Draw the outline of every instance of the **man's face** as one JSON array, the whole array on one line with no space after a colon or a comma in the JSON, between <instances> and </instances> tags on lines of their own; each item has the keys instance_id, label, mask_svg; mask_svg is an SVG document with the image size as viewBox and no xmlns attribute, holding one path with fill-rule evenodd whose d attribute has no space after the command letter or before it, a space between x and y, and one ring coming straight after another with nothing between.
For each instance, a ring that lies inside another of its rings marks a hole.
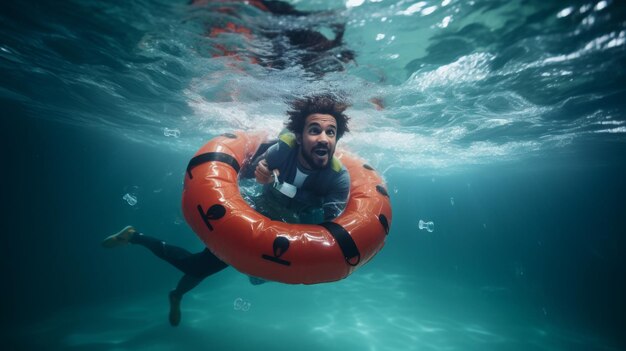
<instances>
[{"instance_id":1,"label":"man's face","mask_svg":"<svg viewBox=\"0 0 626 351\"><path fill-rule=\"evenodd\" d=\"M320 169L328 167L335 151L337 139L337 125L336 120L333 116L326 114L311 114L306 118L304 128L301 134L296 134L298 144L300 145L300 152L298 158L301 165L309 169Z\"/></svg>"}]
</instances>

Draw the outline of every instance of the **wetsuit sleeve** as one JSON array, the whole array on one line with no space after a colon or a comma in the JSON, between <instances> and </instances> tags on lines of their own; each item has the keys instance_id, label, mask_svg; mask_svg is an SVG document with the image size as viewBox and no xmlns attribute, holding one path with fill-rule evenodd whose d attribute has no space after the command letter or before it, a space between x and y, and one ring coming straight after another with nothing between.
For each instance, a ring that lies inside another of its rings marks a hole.
<instances>
[{"instance_id":1,"label":"wetsuit sleeve","mask_svg":"<svg viewBox=\"0 0 626 351\"><path fill-rule=\"evenodd\" d=\"M350 177L348 172L344 166L341 171L337 175L336 179L331 184L328 194L323 197L323 203L322 205L324 213L324 220L329 221L337 217L344 209L349 195L350 185Z\"/></svg>"},{"instance_id":2,"label":"wetsuit sleeve","mask_svg":"<svg viewBox=\"0 0 626 351\"><path fill-rule=\"evenodd\" d=\"M254 158L249 167L249 178L254 177L254 172L259 162L265 159L267 162L270 170L278 168L283 164L289 155L291 148L289 144L282 140L279 140L274 144L267 148L267 150Z\"/></svg>"},{"instance_id":3,"label":"wetsuit sleeve","mask_svg":"<svg viewBox=\"0 0 626 351\"><path fill-rule=\"evenodd\" d=\"M272 170L280 167L285 161L288 157L291 150L290 146L281 140L269 148L266 152L263 158L267 161L269 169Z\"/></svg>"}]
</instances>

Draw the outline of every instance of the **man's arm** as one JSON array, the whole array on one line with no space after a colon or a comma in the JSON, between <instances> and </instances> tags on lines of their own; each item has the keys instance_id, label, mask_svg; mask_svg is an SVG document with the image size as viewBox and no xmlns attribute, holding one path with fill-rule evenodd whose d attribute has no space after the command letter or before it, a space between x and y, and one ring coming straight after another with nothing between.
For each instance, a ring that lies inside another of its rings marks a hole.
<instances>
[{"instance_id":1,"label":"man's arm","mask_svg":"<svg viewBox=\"0 0 626 351\"><path fill-rule=\"evenodd\" d=\"M290 139L282 138L279 141L267 149L265 153L260 156L254 161L253 166L255 169L255 177L257 181L262 184L267 184L273 181L273 171L281 166L288 156L291 150L292 145L289 145Z\"/></svg>"}]
</instances>

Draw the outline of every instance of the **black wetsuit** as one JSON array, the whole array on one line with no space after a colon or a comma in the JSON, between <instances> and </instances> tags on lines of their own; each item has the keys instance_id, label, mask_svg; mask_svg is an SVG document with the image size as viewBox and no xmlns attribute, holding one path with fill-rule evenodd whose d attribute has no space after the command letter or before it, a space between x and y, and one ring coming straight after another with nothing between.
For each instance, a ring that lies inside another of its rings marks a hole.
<instances>
[{"instance_id":1,"label":"black wetsuit","mask_svg":"<svg viewBox=\"0 0 626 351\"><path fill-rule=\"evenodd\" d=\"M130 240L131 243L141 245L152 251L155 255L171 264L184 273L184 275L180 280L174 292L180 297L198 285L203 279L228 267L228 265L219 259L206 248L202 251L194 254L182 248L168 244L164 241L139 233L135 233Z\"/></svg>"}]
</instances>

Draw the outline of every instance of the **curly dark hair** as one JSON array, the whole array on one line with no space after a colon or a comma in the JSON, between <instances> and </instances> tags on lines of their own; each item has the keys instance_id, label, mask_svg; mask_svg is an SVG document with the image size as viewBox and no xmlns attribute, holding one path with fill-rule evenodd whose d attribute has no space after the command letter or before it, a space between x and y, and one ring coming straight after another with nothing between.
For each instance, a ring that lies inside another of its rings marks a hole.
<instances>
[{"instance_id":1,"label":"curly dark hair","mask_svg":"<svg viewBox=\"0 0 626 351\"><path fill-rule=\"evenodd\" d=\"M295 99L288 104L290 108L287 112L288 120L285 124L286 128L291 132L301 134L304 128L306 118L312 114L327 114L333 116L337 123L337 139L341 138L345 132L349 132L348 123L350 118L343 112L349 107L349 103L343 98L327 93Z\"/></svg>"}]
</instances>

